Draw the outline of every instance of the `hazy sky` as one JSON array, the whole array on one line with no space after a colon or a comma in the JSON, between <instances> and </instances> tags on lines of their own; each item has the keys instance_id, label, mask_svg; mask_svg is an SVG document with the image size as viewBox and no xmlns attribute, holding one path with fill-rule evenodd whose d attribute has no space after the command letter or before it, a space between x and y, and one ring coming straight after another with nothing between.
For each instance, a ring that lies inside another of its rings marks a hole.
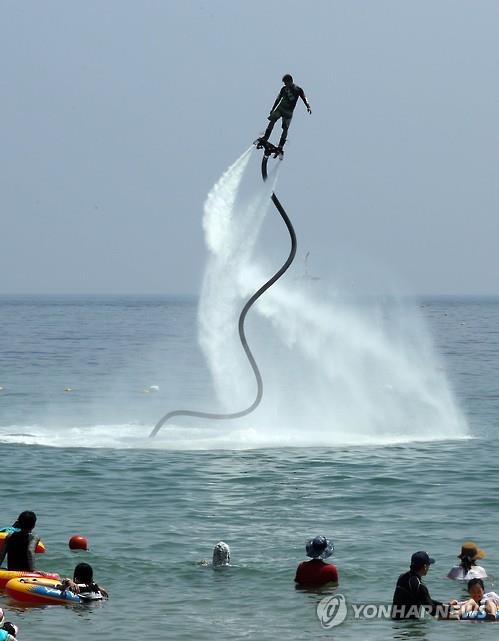
<instances>
[{"instance_id":1,"label":"hazy sky","mask_svg":"<svg viewBox=\"0 0 499 641\"><path fill-rule=\"evenodd\" d=\"M201 224L203 200L216 179L242 153L262 129L284 73L290 72L308 95L313 111L310 117L301 103L297 105L277 190L296 226L300 259L310 250L309 271L324 277L336 272L344 280L379 263L415 293L499 293L499 116L499 2L495 0L135 0L0 0L0 293L198 293L206 257ZM286 250L286 237L281 245L264 239L278 264Z\"/></svg>"}]
</instances>

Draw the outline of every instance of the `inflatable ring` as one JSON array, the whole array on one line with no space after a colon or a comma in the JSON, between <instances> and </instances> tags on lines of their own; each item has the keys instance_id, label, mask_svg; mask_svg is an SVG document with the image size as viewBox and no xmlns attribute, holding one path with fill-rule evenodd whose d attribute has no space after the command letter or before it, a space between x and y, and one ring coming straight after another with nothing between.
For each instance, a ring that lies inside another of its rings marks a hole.
<instances>
[{"instance_id":1,"label":"inflatable ring","mask_svg":"<svg viewBox=\"0 0 499 641\"><path fill-rule=\"evenodd\" d=\"M5 590L9 597L16 601L37 604L57 604L80 603L83 602L78 595L68 590L61 590L56 586L60 586L60 581L44 577L23 577L11 579L6 585Z\"/></svg>"},{"instance_id":2,"label":"inflatable ring","mask_svg":"<svg viewBox=\"0 0 499 641\"><path fill-rule=\"evenodd\" d=\"M39 605L42 604L71 604L88 603L89 601L100 600L104 597L99 593L86 593L81 595L76 594L69 590L60 590L60 581L43 577L20 577L22 578L11 579L7 584L5 589L8 596L17 601Z\"/></svg>"},{"instance_id":3,"label":"inflatable ring","mask_svg":"<svg viewBox=\"0 0 499 641\"><path fill-rule=\"evenodd\" d=\"M19 578L24 577L36 578L40 579L44 578L60 580L60 576L55 573L50 573L22 571L8 570L4 568L0 568L0 588L5 588L7 584L10 580Z\"/></svg>"},{"instance_id":4,"label":"inflatable ring","mask_svg":"<svg viewBox=\"0 0 499 641\"><path fill-rule=\"evenodd\" d=\"M487 620L487 616L485 610L479 610L477 611L467 612L461 615L461 620L466 621L483 621ZM496 621L499 620L499 610L496 610ZM491 620L493 621L493 617Z\"/></svg>"}]
</instances>

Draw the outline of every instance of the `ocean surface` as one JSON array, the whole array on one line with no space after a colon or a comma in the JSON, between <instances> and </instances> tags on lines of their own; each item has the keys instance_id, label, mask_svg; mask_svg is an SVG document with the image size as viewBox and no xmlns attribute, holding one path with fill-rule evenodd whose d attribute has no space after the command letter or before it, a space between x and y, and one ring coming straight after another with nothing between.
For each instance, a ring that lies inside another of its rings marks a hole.
<instances>
[{"instance_id":1,"label":"ocean surface","mask_svg":"<svg viewBox=\"0 0 499 641\"><path fill-rule=\"evenodd\" d=\"M179 419L153 439L147 437L154 424L165 412L181 407L220 410L210 360L198 346L198 302L164 297L4 297L0 297L0 444L3 463L2 522L7 527L21 510L32 509L38 514L37 531L46 545L46 554L36 556L39 569L70 575L75 564L83 559L93 565L96 579L110 591L110 601L91 606L21 608L0 594L0 605L21 630L19 638L40 641L143 638L188 640L361 639L385 640L497 638L498 630L494 625L427 620L395 623L385 619L356 619L350 614L338 627L323 629L316 613L317 603L329 594L296 590L293 582L295 567L304 557L305 540L321 533L333 538L336 548L333 559L340 570L340 593L348 603L390 603L397 575L406 570L411 553L424 548L437 559L426 580L433 597L444 600L462 595L459 586L444 578L465 540L472 539L488 552L483 564L492 576L499 576L499 500L495 485L499 466L499 299L435 298L408 302L409 312L427 329L439 375L444 378L460 421L455 434L442 416L432 433L390 426L389 438L377 431L368 439L364 426L357 435L350 423L348 443L340 440L342 415L335 424L330 442L325 442L324 425L315 439L313 417L291 427L287 446L285 426L280 425L278 442L272 436L273 405L265 406L240 430L234 425ZM211 559L212 546L220 539L231 545L232 566L219 571L198 562ZM70 552L67 542L74 533L89 537L90 552ZM271 393L279 394L266 360L262 379L272 378ZM300 429L307 439L296 440ZM492 577L488 587L499 588Z\"/></svg>"}]
</instances>

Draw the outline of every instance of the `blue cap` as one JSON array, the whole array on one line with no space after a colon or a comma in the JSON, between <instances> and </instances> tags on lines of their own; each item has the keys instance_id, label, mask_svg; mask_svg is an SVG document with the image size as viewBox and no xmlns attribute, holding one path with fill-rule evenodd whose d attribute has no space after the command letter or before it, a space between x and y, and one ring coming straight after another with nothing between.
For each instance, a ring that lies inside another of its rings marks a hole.
<instances>
[{"instance_id":1,"label":"blue cap","mask_svg":"<svg viewBox=\"0 0 499 641\"><path fill-rule=\"evenodd\" d=\"M435 563L435 560L428 555L426 551L416 551L411 557L411 567L418 568L422 567L424 565L430 565Z\"/></svg>"},{"instance_id":2,"label":"blue cap","mask_svg":"<svg viewBox=\"0 0 499 641\"><path fill-rule=\"evenodd\" d=\"M334 544L324 536L317 536L313 539L310 539L306 544L306 553L308 557L324 559L328 557L333 553L334 549Z\"/></svg>"}]
</instances>

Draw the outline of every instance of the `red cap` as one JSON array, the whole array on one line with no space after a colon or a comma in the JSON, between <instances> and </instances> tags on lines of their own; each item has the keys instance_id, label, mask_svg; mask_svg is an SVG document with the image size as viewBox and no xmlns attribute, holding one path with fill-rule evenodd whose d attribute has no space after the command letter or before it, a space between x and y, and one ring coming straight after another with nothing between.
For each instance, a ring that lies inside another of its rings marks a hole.
<instances>
[{"instance_id":1,"label":"red cap","mask_svg":"<svg viewBox=\"0 0 499 641\"><path fill-rule=\"evenodd\" d=\"M69 543L69 548L73 550L88 550L88 539L80 535L75 535L70 538Z\"/></svg>"}]
</instances>

